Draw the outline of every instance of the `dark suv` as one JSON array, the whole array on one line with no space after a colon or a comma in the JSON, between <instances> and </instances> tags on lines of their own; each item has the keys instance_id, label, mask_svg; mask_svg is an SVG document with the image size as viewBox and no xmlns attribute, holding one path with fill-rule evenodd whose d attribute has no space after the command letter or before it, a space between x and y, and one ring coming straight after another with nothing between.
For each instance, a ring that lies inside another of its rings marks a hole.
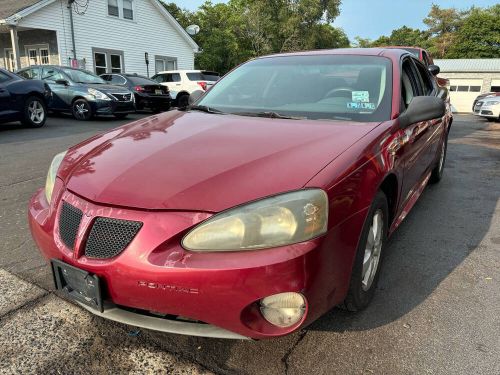
<instances>
[{"instance_id":1,"label":"dark suv","mask_svg":"<svg viewBox=\"0 0 500 375\"><path fill-rule=\"evenodd\" d=\"M41 79L47 83L52 91L53 97L49 105L49 110L57 112L71 112L76 119L85 121L91 119L96 115L113 115L118 118L125 118L127 114L135 112L134 97L133 93L128 89L118 86L109 85L102 78L88 71L67 67L42 65L44 66L33 66L20 70L17 74L28 79Z\"/></svg>"}]
</instances>

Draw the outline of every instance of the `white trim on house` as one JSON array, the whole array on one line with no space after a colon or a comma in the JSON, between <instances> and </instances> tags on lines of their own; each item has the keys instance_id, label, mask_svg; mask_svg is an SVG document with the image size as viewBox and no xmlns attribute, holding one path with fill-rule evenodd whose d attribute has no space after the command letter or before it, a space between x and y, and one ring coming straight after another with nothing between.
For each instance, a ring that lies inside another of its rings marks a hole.
<instances>
[{"instance_id":1,"label":"white trim on house","mask_svg":"<svg viewBox=\"0 0 500 375\"><path fill-rule=\"evenodd\" d=\"M192 47L194 52L199 52L199 47L197 44L177 21L165 8L160 2L159 0L150 0L160 12L168 21L173 27ZM43 0L12 15L3 20L0 20L0 24L6 24L15 26L23 18L56 1L57 0ZM127 20L132 22L136 20L136 8L133 4L134 10L134 20Z\"/></svg>"}]
</instances>

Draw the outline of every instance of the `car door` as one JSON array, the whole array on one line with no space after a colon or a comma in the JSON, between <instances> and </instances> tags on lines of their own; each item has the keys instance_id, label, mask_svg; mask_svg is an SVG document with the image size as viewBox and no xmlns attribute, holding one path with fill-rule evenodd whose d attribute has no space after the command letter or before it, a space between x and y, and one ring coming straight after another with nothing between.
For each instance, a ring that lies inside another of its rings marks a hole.
<instances>
[{"instance_id":1,"label":"car door","mask_svg":"<svg viewBox=\"0 0 500 375\"><path fill-rule=\"evenodd\" d=\"M6 74L0 71L0 119L5 119L12 114L11 105L11 96L6 86L6 84L10 81L10 77Z\"/></svg>"},{"instance_id":2,"label":"car door","mask_svg":"<svg viewBox=\"0 0 500 375\"><path fill-rule=\"evenodd\" d=\"M67 77L58 69L54 67L47 66L42 67L41 78L43 80L48 84L53 94L51 102L50 109L63 110L69 108L69 81ZM57 83L58 80L66 80L68 84Z\"/></svg>"},{"instance_id":3,"label":"car door","mask_svg":"<svg viewBox=\"0 0 500 375\"><path fill-rule=\"evenodd\" d=\"M436 119L425 122L425 132L424 137L426 138L427 150L422 160L427 165L429 169L433 166L438 150L439 152L440 141L445 130L445 123L440 119ZM437 96L438 92L438 88L427 67L418 60L413 61L415 67L416 73L419 83L421 95L430 96Z\"/></svg>"},{"instance_id":4,"label":"car door","mask_svg":"<svg viewBox=\"0 0 500 375\"><path fill-rule=\"evenodd\" d=\"M405 167L402 189L402 193L403 201L406 202L411 196L418 186L423 180L429 167L428 152L429 154L429 120L408 125L403 131L401 154L402 161ZM407 57L402 61L401 76L401 91L402 93L400 111L402 115L414 97L423 95L420 85L420 80L411 57Z\"/></svg>"}]
</instances>

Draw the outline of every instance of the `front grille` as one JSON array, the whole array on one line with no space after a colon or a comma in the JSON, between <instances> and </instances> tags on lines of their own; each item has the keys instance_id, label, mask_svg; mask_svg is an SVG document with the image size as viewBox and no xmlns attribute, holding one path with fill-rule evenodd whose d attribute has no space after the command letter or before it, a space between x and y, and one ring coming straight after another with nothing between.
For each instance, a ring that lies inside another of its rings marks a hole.
<instances>
[{"instance_id":1,"label":"front grille","mask_svg":"<svg viewBox=\"0 0 500 375\"><path fill-rule=\"evenodd\" d=\"M98 217L95 221L90 232L85 248L85 256L92 258L97 258L102 259L114 257L121 253L130 243L136 235L142 226L142 222L121 220L117 219Z\"/></svg>"},{"instance_id":2,"label":"front grille","mask_svg":"<svg viewBox=\"0 0 500 375\"><path fill-rule=\"evenodd\" d=\"M131 101L132 99L132 94L130 93L126 94L122 93L112 93L111 95L117 99L118 101L122 102Z\"/></svg>"},{"instance_id":3,"label":"front grille","mask_svg":"<svg viewBox=\"0 0 500 375\"><path fill-rule=\"evenodd\" d=\"M63 201L61 210L59 218L59 234L62 241L69 249L73 250L75 243L76 238L81 221L83 216L83 212L77 208Z\"/></svg>"},{"instance_id":4,"label":"front grille","mask_svg":"<svg viewBox=\"0 0 500 375\"><path fill-rule=\"evenodd\" d=\"M488 110L482 110L481 113L481 115L493 115L493 112Z\"/></svg>"}]
</instances>

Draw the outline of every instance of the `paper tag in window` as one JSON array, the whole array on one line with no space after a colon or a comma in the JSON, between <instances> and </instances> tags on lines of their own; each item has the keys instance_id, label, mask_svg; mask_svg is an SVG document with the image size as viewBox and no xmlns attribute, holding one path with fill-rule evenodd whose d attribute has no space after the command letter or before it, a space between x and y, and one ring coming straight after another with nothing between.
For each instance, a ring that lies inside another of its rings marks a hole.
<instances>
[{"instance_id":1,"label":"paper tag in window","mask_svg":"<svg viewBox=\"0 0 500 375\"><path fill-rule=\"evenodd\" d=\"M371 103L353 102L349 102L351 103L347 103L347 108L350 109L357 109L374 110L376 107L375 103Z\"/></svg>"},{"instance_id":2,"label":"paper tag in window","mask_svg":"<svg viewBox=\"0 0 500 375\"><path fill-rule=\"evenodd\" d=\"M363 103L369 102L369 92L367 91L353 91L352 94L352 101L355 102L365 102Z\"/></svg>"}]
</instances>

